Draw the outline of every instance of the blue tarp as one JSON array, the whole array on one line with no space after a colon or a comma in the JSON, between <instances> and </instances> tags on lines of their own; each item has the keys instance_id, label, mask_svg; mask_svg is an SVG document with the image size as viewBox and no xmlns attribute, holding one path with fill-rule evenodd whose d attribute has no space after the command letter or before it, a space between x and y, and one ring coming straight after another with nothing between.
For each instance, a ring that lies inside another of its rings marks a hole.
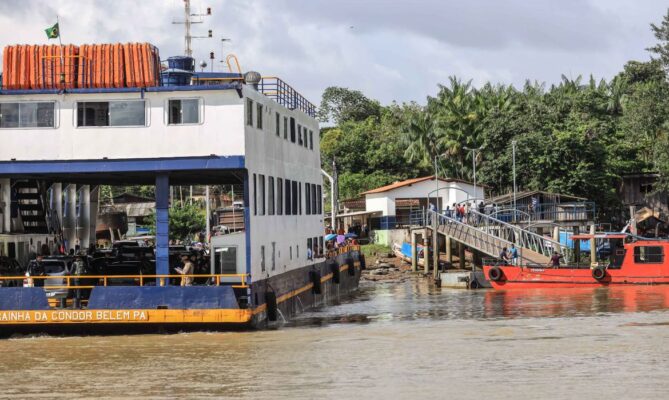
<instances>
[{"instance_id":1,"label":"blue tarp","mask_svg":"<svg viewBox=\"0 0 669 400\"><path fill-rule=\"evenodd\" d=\"M559 242L564 245L574 250L574 242L571 238L573 234L566 232L560 232L560 238ZM580 240L580 252L590 252L590 240Z\"/></svg>"}]
</instances>

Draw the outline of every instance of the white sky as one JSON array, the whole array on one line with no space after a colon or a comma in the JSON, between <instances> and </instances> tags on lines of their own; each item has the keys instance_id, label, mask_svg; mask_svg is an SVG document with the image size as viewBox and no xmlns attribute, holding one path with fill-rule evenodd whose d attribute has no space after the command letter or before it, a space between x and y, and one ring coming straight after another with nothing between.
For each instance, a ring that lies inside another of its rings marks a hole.
<instances>
[{"instance_id":1,"label":"white sky","mask_svg":"<svg viewBox=\"0 0 669 400\"><path fill-rule=\"evenodd\" d=\"M213 50L218 59L223 51L236 53L244 70L253 69L265 75L279 75L315 103L319 103L322 90L329 86L342 86L360 90L383 103L411 101L425 102L426 95L435 95L438 83L445 83L450 75L473 80L477 86L488 81L522 85L526 79L549 83L559 82L562 73L573 78L579 75L610 78L621 70L627 60L648 60L646 49L655 43L649 24L659 23L667 12L669 3L656 0L278 0L192 0L194 13L212 7L213 15L194 27L194 35L206 35L207 28L214 30L214 39L194 40L195 55L199 62ZM170 24L183 13L183 0L0 0L0 46L21 43L47 43L44 29L54 23L58 14L63 41L74 44L136 41L148 41L159 47L161 58L183 54L183 26ZM231 38L232 42L222 45L221 37ZM223 66L216 60L216 71Z\"/></svg>"}]
</instances>

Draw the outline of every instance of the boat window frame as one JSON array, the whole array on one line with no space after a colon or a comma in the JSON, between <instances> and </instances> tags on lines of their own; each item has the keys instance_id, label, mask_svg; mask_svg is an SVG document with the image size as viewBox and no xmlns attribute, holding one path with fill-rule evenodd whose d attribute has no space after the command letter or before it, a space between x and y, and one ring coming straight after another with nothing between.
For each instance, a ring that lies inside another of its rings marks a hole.
<instances>
[{"instance_id":1,"label":"boat window frame","mask_svg":"<svg viewBox=\"0 0 669 400\"><path fill-rule=\"evenodd\" d=\"M204 125L204 97L171 97L164 100L164 124L169 127L182 126L189 126ZM170 102L173 100L198 100L198 122L194 123L179 123L177 124L169 122Z\"/></svg>"},{"instance_id":2,"label":"boat window frame","mask_svg":"<svg viewBox=\"0 0 669 400\"><path fill-rule=\"evenodd\" d=\"M36 103L51 103L54 105L54 109L53 113L54 117L54 122L53 126L45 127L19 127L21 126L13 127L0 127L0 130L8 130L12 129L17 130L32 130L37 129L41 130L58 129L60 126L60 114L61 108L59 100L24 100L10 101L2 100L0 104L19 104L19 123L20 121L20 104L25 103L33 104Z\"/></svg>"},{"instance_id":3,"label":"boat window frame","mask_svg":"<svg viewBox=\"0 0 669 400\"><path fill-rule=\"evenodd\" d=\"M647 245L634 245L633 255L634 263L637 264L662 264L664 261L664 246L660 245L655 245L651 246ZM652 261L644 261L640 259L641 256L640 251L636 251L642 248L660 248L660 254L651 254L645 253L643 257L650 257L648 256L654 257L659 255L659 261L654 260Z\"/></svg>"},{"instance_id":4,"label":"boat window frame","mask_svg":"<svg viewBox=\"0 0 669 400\"><path fill-rule=\"evenodd\" d=\"M246 100L246 108L245 112L246 116L246 121L245 125L251 127L253 127L253 113L254 103L253 99L247 97Z\"/></svg>"},{"instance_id":5,"label":"boat window frame","mask_svg":"<svg viewBox=\"0 0 669 400\"><path fill-rule=\"evenodd\" d=\"M262 103L258 102L256 104L256 128L261 131L264 130L264 126L263 115L264 107Z\"/></svg>"},{"instance_id":6,"label":"boat window frame","mask_svg":"<svg viewBox=\"0 0 669 400\"><path fill-rule=\"evenodd\" d=\"M146 98L120 99L103 99L77 100L73 101L73 126L77 129L116 129L139 128L147 128L151 127L151 104L150 99ZM78 116L79 110L78 103L103 103L105 102L109 103L116 102L144 102L145 121L145 125L118 125L96 126L78 126Z\"/></svg>"}]
</instances>

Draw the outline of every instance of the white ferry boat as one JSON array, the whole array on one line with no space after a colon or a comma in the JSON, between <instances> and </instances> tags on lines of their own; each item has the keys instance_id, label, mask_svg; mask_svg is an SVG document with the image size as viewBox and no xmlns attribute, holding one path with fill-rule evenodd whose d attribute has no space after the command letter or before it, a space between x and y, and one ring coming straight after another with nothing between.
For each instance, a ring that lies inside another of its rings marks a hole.
<instances>
[{"instance_id":1,"label":"white ferry boat","mask_svg":"<svg viewBox=\"0 0 669 400\"><path fill-rule=\"evenodd\" d=\"M318 126L314 106L284 81L250 72L198 73L191 57L172 57L166 70L155 64L158 52L150 46L113 44L88 46L12 46L13 55L3 59L3 86L0 90L0 255L18 261L21 271L9 270L0 274L0 323L3 332L65 332L212 329L260 327L345 296L357 288L364 261L356 245L325 251L323 196ZM180 287L182 277L170 268L168 212L171 185L231 185L243 187L243 203L235 206L242 215L243 227L212 236L210 267L204 283ZM141 268L122 275L93 255L101 185L155 185L156 237L155 250L143 256ZM81 258L44 256L53 265L64 264L59 274L41 270L24 276L31 254L66 252L76 247L92 250ZM85 264L84 272L73 270L77 262ZM139 73L145 79L130 79Z\"/></svg>"}]
</instances>

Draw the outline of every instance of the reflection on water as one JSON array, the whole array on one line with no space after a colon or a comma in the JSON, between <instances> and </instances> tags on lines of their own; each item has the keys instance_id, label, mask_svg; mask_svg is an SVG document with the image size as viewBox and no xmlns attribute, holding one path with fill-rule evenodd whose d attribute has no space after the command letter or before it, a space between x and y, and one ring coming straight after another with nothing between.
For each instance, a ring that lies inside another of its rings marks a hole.
<instances>
[{"instance_id":1,"label":"reflection on water","mask_svg":"<svg viewBox=\"0 0 669 400\"><path fill-rule=\"evenodd\" d=\"M341 304L307 313L277 330L250 332L94 337L32 337L0 341L2 397L171 397L175 398L194 397L267 399L358 398L372 399L465 398L481 397L524 399L553 398L665 398L669 385L669 287L623 287L592 289L481 291L442 290L430 287L419 279L397 284L364 284L357 296Z\"/></svg>"}]
</instances>

